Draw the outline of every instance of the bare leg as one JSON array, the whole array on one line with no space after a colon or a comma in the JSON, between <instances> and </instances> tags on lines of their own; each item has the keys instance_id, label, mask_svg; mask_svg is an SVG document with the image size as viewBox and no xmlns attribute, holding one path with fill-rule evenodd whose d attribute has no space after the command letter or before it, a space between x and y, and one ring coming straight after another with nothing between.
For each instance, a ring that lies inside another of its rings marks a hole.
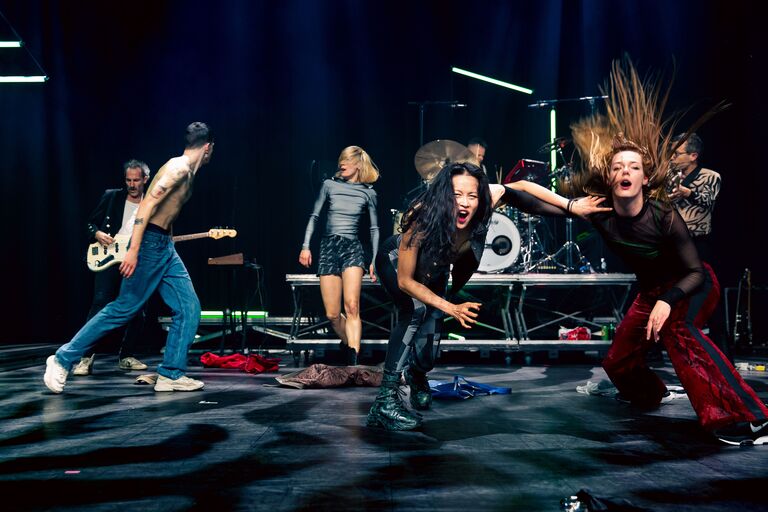
<instances>
[{"instance_id":1,"label":"bare leg","mask_svg":"<svg viewBox=\"0 0 768 512\"><path fill-rule=\"evenodd\" d=\"M331 275L324 275L320 277L320 288L327 319L328 319L333 329L339 337L344 345L348 344L348 340L345 328L345 319L341 314L342 280L341 276Z\"/></svg>"},{"instance_id":2,"label":"bare leg","mask_svg":"<svg viewBox=\"0 0 768 512\"><path fill-rule=\"evenodd\" d=\"M364 271L359 267L347 267L342 274L343 288L344 308L346 316L346 333L349 346L359 353L362 330L362 323L360 317L359 307L362 279Z\"/></svg>"}]
</instances>

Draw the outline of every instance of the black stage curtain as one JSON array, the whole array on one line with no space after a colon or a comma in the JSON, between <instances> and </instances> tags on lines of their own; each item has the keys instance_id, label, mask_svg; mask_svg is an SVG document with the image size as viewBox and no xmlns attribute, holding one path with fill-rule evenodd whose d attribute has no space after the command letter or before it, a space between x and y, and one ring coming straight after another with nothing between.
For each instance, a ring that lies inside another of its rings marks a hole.
<instances>
[{"instance_id":1,"label":"black stage curtain","mask_svg":"<svg viewBox=\"0 0 768 512\"><path fill-rule=\"evenodd\" d=\"M549 139L547 110L526 108L534 100L594 95L608 72L611 60L629 52L640 69L670 69L673 57L677 61L673 108L695 104L694 114L723 98L734 105L700 130L706 145L703 164L722 172L724 181L715 224L720 274L725 284L734 284L743 267L753 267L755 282L768 281L760 265L765 239L761 178L765 107L761 80L766 54L753 4L691 1L381 2L343 1L203 1L61 2L29 0L0 3L0 8L50 75L48 84L0 85L0 139L3 234L2 269L4 320L1 342L66 341L84 321L91 296L91 277L84 266L85 220L104 189L121 186L121 164L132 157L146 160L153 171L182 150L183 128L193 120L210 122L217 136L213 162L200 171L194 195L174 227L177 234L203 231L216 226L235 227L237 239L191 241L179 246L205 308L220 305L223 274L209 269L206 258L240 252L263 266L267 306L274 315L289 315L291 304L284 274L303 271L297 261L304 228L321 176L343 147L353 144L366 148L383 171L378 190L382 234L391 232L389 209L400 208L404 194L419 183L412 159L419 146L418 111L408 102L453 100L468 104L467 108L428 107L424 117L424 138L465 140L478 134L489 142L488 167L508 171L521 158L543 159L535 150ZM535 89L533 97L450 73L452 65ZM559 110L558 134L567 136L568 124L589 110L582 102Z\"/></svg>"}]
</instances>

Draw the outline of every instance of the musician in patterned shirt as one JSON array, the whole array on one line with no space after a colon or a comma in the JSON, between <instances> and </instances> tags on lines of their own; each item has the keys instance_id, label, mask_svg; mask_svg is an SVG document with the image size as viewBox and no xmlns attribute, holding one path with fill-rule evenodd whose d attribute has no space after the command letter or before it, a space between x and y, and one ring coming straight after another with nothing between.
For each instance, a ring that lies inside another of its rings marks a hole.
<instances>
[{"instance_id":1,"label":"musician in patterned shirt","mask_svg":"<svg viewBox=\"0 0 768 512\"><path fill-rule=\"evenodd\" d=\"M706 261L712 261L709 241L712 225L712 214L721 185L721 179L720 174L712 170L701 167L699 160L703 147L702 140L696 133L692 133L674 152L671 159L673 170L678 172L681 180L678 186L670 194L670 198L683 218L701 258ZM677 143L683 140L684 134L679 134L673 138L673 143Z\"/></svg>"}]
</instances>

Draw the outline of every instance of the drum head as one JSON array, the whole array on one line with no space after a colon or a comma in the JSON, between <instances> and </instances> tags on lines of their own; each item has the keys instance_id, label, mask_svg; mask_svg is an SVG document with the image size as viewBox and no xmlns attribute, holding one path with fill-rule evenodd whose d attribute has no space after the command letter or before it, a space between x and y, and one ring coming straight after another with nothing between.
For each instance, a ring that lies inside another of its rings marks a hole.
<instances>
[{"instance_id":1,"label":"drum head","mask_svg":"<svg viewBox=\"0 0 768 512\"><path fill-rule=\"evenodd\" d=\"M521 247L521 241L519 231L511 219L495 211L491 218L488 231L485 242L485 246L480 264L478 268L479 272L503 272L514 264L519 256Z\"/></svg>"}]
</instances>

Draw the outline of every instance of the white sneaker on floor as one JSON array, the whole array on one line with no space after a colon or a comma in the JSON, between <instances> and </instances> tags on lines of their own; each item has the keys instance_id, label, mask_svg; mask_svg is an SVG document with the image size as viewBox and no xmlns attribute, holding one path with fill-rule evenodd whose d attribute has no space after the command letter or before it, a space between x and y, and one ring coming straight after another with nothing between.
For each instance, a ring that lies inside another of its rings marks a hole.
<instances>
[{"instance_id":1,"label":"white sneaker on floor","mask_svg":"<svg viewBox=\"0 0 768 512\"><path fill-rule=\"evenodd\" d=\"M72 374L78 376L84 376L92 374L92 368L95 356L93 355L89 357L82 357L80 362L75 365L72 370Z\"/></svg>"},{"instance_id":2,"label":"white sneaker on floor","mask_svg":"<svg viewBox=\"0 0 768 512\"><path fill-rule=\"evenodd\" d=\"M204 388L204 382L190 378L186 376L183 376L175 380L159 375L158 377L153 390L162 392L171 391L192 391Z\"/></svg>"},{"instance_id":3,"label":"white sneaker on floor","mask_svg":"<svg viewBox=\"0 0 768 512\"><path fill-rule=\"evenodd\" d=\"M58 362L55 355L52 355L47 358L46 365L46 370L44 376L44 384L54 393L61 393L64 389L67 377L69 372Z\"/></svg>"},{"instance_id":4,"label":"white sneaker on floor","mask_svg":"<svg viewBox=\"0 0 768 512\"><path fill-rule=\"evenodd\" d=\"M120 359L119 364L119 368L125 370L143 370L147 369L147 365L137 359L133 357L128 357Z\"/></svg>"},{"instance_id":5,"label":"white sneaker on floor","mask_svg":"<svg viewBox=\"0 0 768 512\"><path fill-rule=\"evenodd\" d=\"M727 444L739 446L754 446L768 444L768 421L764 420L745 423L739 423L727 426L714 432L715 436L721 441Z\"/></svg>"}]
</instances>

